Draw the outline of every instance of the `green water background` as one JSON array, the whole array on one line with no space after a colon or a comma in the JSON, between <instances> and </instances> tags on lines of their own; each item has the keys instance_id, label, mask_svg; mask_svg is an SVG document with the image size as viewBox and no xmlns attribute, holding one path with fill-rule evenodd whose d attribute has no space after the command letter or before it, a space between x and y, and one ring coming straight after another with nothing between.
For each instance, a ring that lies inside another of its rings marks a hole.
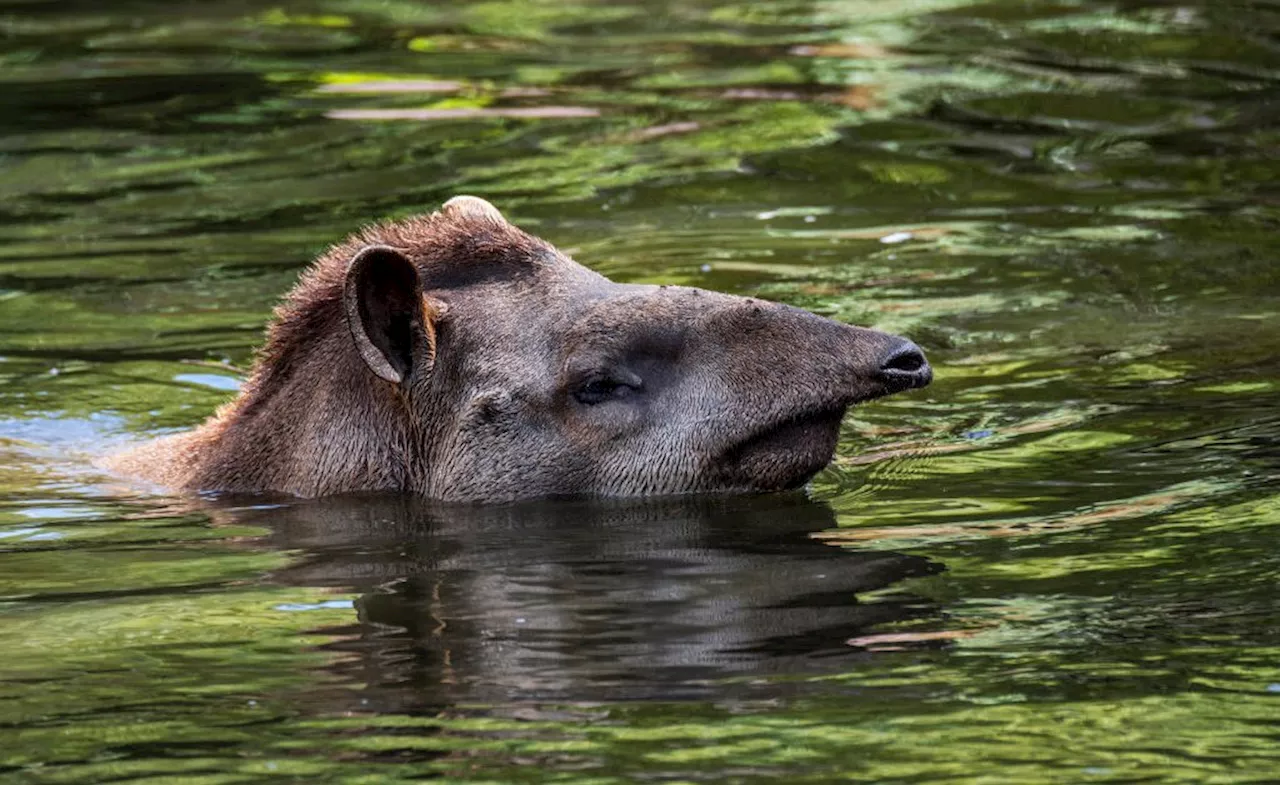
<instances>
[{"instance_id":1,"label":"green water background","mask_svg":"<svg viewBox=\"0 0 1280 785\"><path fill-rule=\"evenodd\" d=\"M0 0L0 781L6 783L513 782L660 782L1231 783L1280 781L1280 87L1280 6L1273 2L904 1L414 3L401 0L158 2ZM620 506L540 505L464 513L374 498L329 504L174 498L126 486L91 469L87 458L133 440L197 424L232 393L277 299L314 254L369 220L426 211L462 191L488 197L518 222L616 280L688 284L775 299L917 339L937 368L933 387L856 409L847 420L836 460L804 497Z\"/></svg>"}]
</instances>

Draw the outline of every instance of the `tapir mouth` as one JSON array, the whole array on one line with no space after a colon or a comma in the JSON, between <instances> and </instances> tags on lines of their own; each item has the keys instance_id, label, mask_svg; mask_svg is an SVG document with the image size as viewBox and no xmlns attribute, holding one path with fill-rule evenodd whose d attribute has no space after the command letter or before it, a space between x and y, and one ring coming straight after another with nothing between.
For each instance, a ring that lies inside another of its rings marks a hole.
<instances>
[{"instance_id":1,"label":"tapir mouth","mask_svg":"<svg viewBox=\"0 0 1280 785\"><path fill-rule=\"evenodd\" d=\"M732 484L762 491L785 490L800 487L830 462L834 454L841 423L847 406L841 405L795 415L756 432L729 450L724 459L724 466L734 476Z\"/></svg>"},{"instance_id":2,"label":"tapir mouth","mask_svg":"<svg viewBox=\"0 0 1280 785\"><path fill-rule=\"evenodd\" d=\"M847 410L852 406L909 389L926 386L931 380L932 373L927 364L904 378L893 378L840 402L794 414L760 429L738 442L726 452L722 464L730 475L729 485L763 491L789 490L802 486L830 463L836 450L841 423Z\"/></svg>"}]
</instances>

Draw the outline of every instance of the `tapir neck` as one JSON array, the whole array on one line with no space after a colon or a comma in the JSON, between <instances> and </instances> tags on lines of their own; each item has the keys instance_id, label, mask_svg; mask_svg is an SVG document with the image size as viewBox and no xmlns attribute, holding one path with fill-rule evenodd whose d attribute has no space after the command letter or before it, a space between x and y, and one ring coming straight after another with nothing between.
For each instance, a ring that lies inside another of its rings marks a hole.
<instances>
[{"instance_id":1,"label":"tapir neck","mask_svg":"<svg viewBox=\"0 0 1280 785\"><path fill-rule=\"evenodd\" d=\"M166 485L237 492L280 492L309 497L354 491L404 490L409 488L413 446L406 403L400 388L373 375L343 340L346 336L322 338L290 358L261 359L239 397L198 430L155 443L162 455L142 456L140 463L161 464L166 476L152 477Z\"/></svg>"}]
</instances>

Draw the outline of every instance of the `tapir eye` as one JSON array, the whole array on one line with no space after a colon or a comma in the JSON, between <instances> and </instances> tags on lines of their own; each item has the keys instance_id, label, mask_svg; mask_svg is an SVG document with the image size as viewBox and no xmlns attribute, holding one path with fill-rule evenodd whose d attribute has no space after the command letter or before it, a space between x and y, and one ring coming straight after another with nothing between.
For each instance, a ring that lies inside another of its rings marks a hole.
<instances>
[{"instance_id":1,"label":"tapir eye","mask_svg":"<svg viewBox=\"0 0 1280 785\"><path fill-rule=\"evenodd\" d=\"M592 376L576 387L573 395L578 402L585 405L596 405L607 401L625 397L639 390L641 386L641 380L630 373L605 376Z\"/></svg>"}]
</instances>

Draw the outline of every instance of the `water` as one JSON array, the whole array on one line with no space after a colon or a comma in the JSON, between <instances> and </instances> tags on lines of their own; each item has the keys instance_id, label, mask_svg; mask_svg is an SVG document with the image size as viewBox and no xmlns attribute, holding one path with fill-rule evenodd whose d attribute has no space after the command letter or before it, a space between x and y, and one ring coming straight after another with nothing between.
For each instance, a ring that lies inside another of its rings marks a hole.
<instances>
[{"instance_id":1,"label":"water","mask_svg":"<svg viewBox=\"0 0 1280 785\"><path fill-rule=\"evenodd\" d=\"M362 0L89 3L3 0L0 13L0 782L11 783L506 782L729 781L959 783L1273 782L1280 774L1280 188L1280 7L1271 2L1061 2L420 3ZM485 195L515 219L616 280L685 283L776 299L916 338L938 370L932 388L859 408L849 416L836 462L801 496L461 508L386 497L300 502L162 496L100 475L88 458L126 442L195 425L234 390L274 302L313 255L365 221L427 210L458 191Z\"/></svg>"}]
</instances>

